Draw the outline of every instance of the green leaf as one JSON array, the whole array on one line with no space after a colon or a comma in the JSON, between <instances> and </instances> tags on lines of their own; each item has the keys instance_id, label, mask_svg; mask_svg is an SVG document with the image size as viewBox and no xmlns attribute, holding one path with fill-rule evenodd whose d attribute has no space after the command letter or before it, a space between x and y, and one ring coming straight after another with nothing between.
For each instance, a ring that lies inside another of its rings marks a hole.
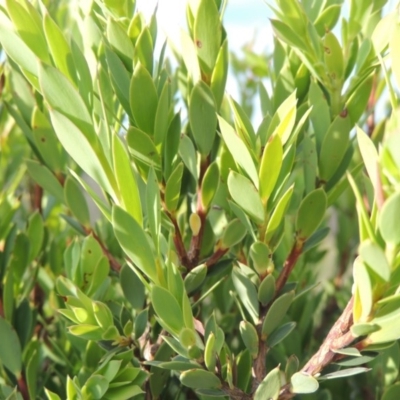
<instances>
[{"instance_id":1,"label":"green leaf","mask_svg":"<svg viewBox=\"0 0 400 400\"><path fill-rule=\"evenodd\" d=\"M357 124L363 114L367 110L370 94L374 83L375 75L371 73L357 88L351 95L347 101L345 106L347 109L349 114L350 120L352 124Z\"/></svg>"},{"instance_id":2,"label":"green leaf","mask_svg":"<svg viewBox=\"0 0 400 400\"><path fill-rule=\"evenodd\" d=\"M343 117L339 114L334 120L330 126L325 136L321 146L321 150L319 156L319 165L320 179L326 182L332 177L338 168L347 150L349 143L349 134L351 127L349 116Z\"/></svg>"},{"instance_id":3,"label":"green leaf","mask_svg":"<svg viewBox=\"0 0 400 400\"><path fill-rule=\"evenodd\" d=\"M96 301L92 303L93 312L98 325L105 329L109 329L110 327L114 326L113 317L111 312L107 305L98 301Z\"/></svg>"},{"instance_id":4,"label":"green leaf","mask_svg":"<svg viewBox=\"0 0 400 400\"><path fill-rule=\"evenodd\" d=\"M161 159L159 154L152 140L146 133L141 130L134 127L132 127L128 130L127 137L127 142L130 152L135 160L135 162L139 168L143 170L142 177L147 178L149 172L149 168L152 167L156 172L160 171L161 167Z\"/></svg>"},{"instance_id":5,"label":"green leaf","mask_svg":"<svg viewBox=\"0 0 400 400\"><path fill-rule=\"evenodd\" d=\"M258 299L263 306L266 306L272 299L275 293L275 280L274 275L270 274L263 279L258 289Z\"/></svg>"},{"instance_id":6,"label":"green leaf","mask_svg":"<svg viewBox=\"0 0 400 400\"><path fill-rule=\"evenodd\" d=\"M113 165L116 179L123 207L138 223L140 225L142 225L142 209L138 186L133 172L128 154L118 135L114 134L112 138Z\"/></svg>"},{"instance_id":7,"label":"green leaf","mask_svg":"<svg viewBox=\"0 0 400 400\"><path fill-rule=\"evenodd\" d=\"M252 244L250 248L250 257L253 262L253 266L256 271L259 275L264 276L267 272L269 267L271 266L270 251L265 243L258 241Z\"/></svg>"},{"instance_id":8,"label":"green leaf","mask_svg":"<svg viewBox=\"0 0 400 400\"><path fill-rule=\"evenodd\" d=\"M207 274L207 268L206 264L202 264L192 269L186 276L184 280L184 284L186 292L189 294L193 293L193 292L201 286L205 279Z\"/></svg>"},{"instance_id":9,"label":"green leaf","mask_svg":"<svg viewBox=\"0 0 400 400\"><path fill-rule=\"evenodd\" d=\"M318 390L319 384L317 380L312 376L303 372L297 372L291 376L291 391L294 393L313 393Z\"/></svg>"},{"instance_id":10,"label":"green leaf","mask_svg":"<svg viewBox=\"0 0 400 400\"><path fill-rule=\"evenodd\" d=\"M180 38L182 50L182 57L189 76L194 84L195 83L201 80L201 73L199 63L197 56L197 51L196 47L191 38L185 30L181 30Z\"/></svg>"},{"instance_id":11,"label":"green leaf","mask_svg":"<svg viewBox=\"0 0 400 400\"><path fill-rule=\"evenodd\" d=\"M252 151L256 145L256 138L254 130L250 120L248 116L242 107L231 97L229 97L229 101L231 108L233 112L235 128L236 132L238 135L246 145L251 154Z\"/></svg>"},{"instance_id":12,"label":"green leaf","mask_svg":"<svg viewBox=\"0 0 400 400\"><path fill-rule=\"evenodd\" d=\"M295 32L285 23L275 19L271 19L271 24L274 32L277 37L284 42L294 47L299 49L303 52L307 52L307 46L302 40L303 37Z\"/></svg>"},{"instance_id":13,"label":"green leaf","mask_svg":"<svg viewBox=\"0 0 400 400\"><path fill-rule=\"evenodd\" d=\"M257 292L256 288L253 283L248 277L241 273L239 267L234 267L232 271L232 279L237 293L239 298L248 312L252 318L255 325L258 321L259 311L259 305L257 296Z\"/></svg>"},{"instance_id":14,"label":"green leaf","mask_svg":"<svg viewBox=\"0 0 400 400\"><path fill-rule=\"evenodd\" d=\"M56 394L52 392L45 388L44 390L46 394L48 400L61 400L61 398Z\"/></svg>"},{"instance_id":15,"label":"green leaf","mask_svg":"<svg viewBox=\"0 0 400 400\"><path fill-rule=\"evenodd\" d=\"M183 134L180 139L179 150L179 154L183 162L197 183L198 178L197 161L197 157L195 149L193 143L189 137Z\"/></svg>"},{"instance_id":16,"label":"green leaf","mask_svg":"<svg viewBox=\"0 0 400 400\"><path fill-rule=\"evenodd\" d=\"M122 27L120 23L111 18L109 18L107 22L106 32L108 41L115 52L121 59L125 65L128 69L132 68L132 61L134 56L135 50L133 45L127 33Z\"/></svg>"},{"instance_id":17,"label":"green leaf","mask_svg":"<svg viewBox=\"0 0 400 400\"><path fill-rule=\"evenodd\" d=\"M363 324L362 323L360 324L356 324L351 327L351 331L354 336L366 336L370 334L379 330L380 330L380 326L375 324L371 324L367 323Z\"/></svg>"},{"instance_id":18,"label":"green leaf","mask_svg":"<svg viewBox=\"0 0 400 400\"><path fill-rule=\"evenodd\" d=\"M318 15L314 23L314 26L320 36L322 36L328 31L332 30L336 24L340 16L341 12L341 4L330 4Z\"/></svg>"},{"instance_id":19,"label":"green leaf","mask_svg":"<svg viewBox=\"0 0 400 400\"><path fill-rule=\"evenodd\" d=\"M52 172L45 166L35 161L31 160L27 160L27 171L32 178L43 188L56 198L59 202L64 202L64 196L63 189L60 183Z\"/></svg>"},{"instance_id":20,"label":"green leaf","mask_svg":"<svg viewBox=\"0 0 400 400\"><path fill-rule=\"evenodd\" d=\"M160 192L156 175L153 168L150 168L149 174L147 179L146 196L146 200L147 214L148 224L149 228L157 254L159 254L160 237L161 227L161 203Z\"/></svg>"},{"instance_id":21,"label":"green leaf","mask_svg":"<svg viewBox=\"0 0 400 400\"><path fill-rule=\"evenodd\" d=\"M149 72L143 65L138 64L135 69L131 80L129 93L130 103L132 114L138 127L143 131L151 135L154 133L154 123L156 116L158 104L158 98L156 88Z\"/></svg>"},{"instance_id":22,"label":"green leaf","mask_svg":"<svg viewBox=\"0 0 400 400\"><path fill-rule=\"evenodd\" d=\"M116 184L114 175L103 151L96 146L97 142L97 137L94 143L89 140L79 127L72 122L61 113L55 110L50 111L52 124L59 139L62 145L78 165L104 189L110 194L115 196L115 192ZM79 142L79 146L75 145Z\"/></svg>"},{"instance_id":23,"label":"green leaf","mask_svg":"<svg viewBox=\"0 0 400 400\"><path fill-rule=\"evenodd\" d=\"M308 194L301 202L298 211L296 221L296 230L298 235L301 240L305 240L311 236L316 230L324 218L327 205L327 197L323 189L316 189Z\"/></svg>"},{"instance_id":24,"label":"green leaf","mask_svg":"<svg viewBox=\"0 0 400 400\"><path fill-rule=\"evenodd\" d=\"M265 340L278 326L284 318L295 296L294 291L291 291L284 294L279 297L273 302L266 315L263 322L262 329L262 339Z\"/></svg>"},{"instance_id":25,"label":"green leaf","mask_svg":"<svg viewBox=\"0 0 400 400\"><path fill-rule=\"evenodd\" d=\"M213 332L211 332L208 336L205 347L204 354L204 361L206 366L208 370L213 371L215 370L216 362L215 338L215 336Z\"/></svg>"},{"instance_id":26,"label":"green leaf","mask_svg":"<svg viewBox=\"0 0 400 400\"><path fill-rule=\"evenodd\" d=\"M170 292L163 288L159 286L154 286L151 293L152 303L154 309L158 316L171 333L178 335L185 326L183 318L182 310L174 296Z\"/></svg>"},{"instance_id":27,"label":"green leaf","mask_svg":"<svg viewBox=\"0 0 400 400\"><path fill-rule=\"evenodd\" d=\"M111 221L111 208L109 204L104 201L92 188L88 183L72 170L70 170L71 175L76 179L88 194L94 202L98 208L109 221Z\"/></svg>"},{"instance_id":28,"label":"green leaf","mask_svg":"<svg viewBox=\"0 0 400 400\"><path fill-rule=\"evenodd\" d=\"M313 80L311 80L309 92L308 97L309 104L312 108L310 115L310 118L314 129L318 154L321 150L322 143L331 123L330 116L330 109L327 102L326 98L318 83Z\"/></svg>"},{"instance_id":29,"label":"green leaf","mask_svg":"<svg viewBox=\"0 0 400 400\"><path fill-rule=\"evenodd\" d=\"M148 321L148 307L137 314L134 323L134 336L137 341L144 333L146 329ZM144 300L144 295L143 298Z\"/></svg>"},{"instance_id":30,"label":"green leaf","mask_svg":"<svg viewBox=\"0 0 400 400\"><path fill-rule=\"evenodd\" d=\"M126 264L121 269L119 278L122 290L127 301L129 301L133 308L138 309L142 309L144 305L145 299L145 289L143 284L134 271Z\"/></svg>"},{"instance_id":31,"label":"green leaf","mask_svg":"<svg viewBox=\"0 0 400 400\"><path fill-rule=\"evenodd\" d=\"M136 45L136 52L135 57L147 70L151 75L153 70L153 40L149 29L146 25L142 31L137 40Z\"/></svg>"},{"instance_id":32,"label":"green leaf","mask_svg":"<svg viewBox=\"0 0 400 400\"><path fill-rule=\"evenodd\" d=\"M291 200L294 189L294 185L291 185L286 191L280 199L275 208L269 220L267 225L265 238L266 242L270 241L274 234L278 229L280 225L283 220Z\"/></svg>"},{"instance_id":33,"label":"green leaf","mask_svg":"<svg viewBox=\"0 0 400 400\"><path fill-rule=\"evenodd\" d=\"M65 160L65 153L63 153L56 135L47 117L40 111L38 107L35 107L32 113L32 119L31 123L34 142L45 162L51 170L57 173L62 169L64 158Z\"/></svg>"},{"instance_id":34,"label":"green leaf","mask_svg":"<svg viewBox=\"0 0 400 400\"><path fill-rule=\"evenodd\" d=\"M364 367L356 367L352 368L341 370L335 372L320 376L319 379L320 380L330 379L334 379L346 377L355 375L369 371L371 369Z\"/></svg>"},{"instance_id":35,"label":"green leaf","mask_svg":"<svg viewBox=\"0 0 400 400\"><path fill-rule=\"evenodd\" d=\"M336 88L340 88L344 75L344 62L343 53L339 42L334 33L330 32L326 32L325 37L323 42L324 50L324 56L325 64L327 68L329 76L331 80L331 84Z\"/></svg>"},{"instance_id":36,"label":"green leaf","mask_svg":"<svg viewBox=\"0 0 400 400\"><path fill-rule=\"evenodd\" d=\"M0 360L4 367L8 369L12 374L19 378L22 368L22 361L21 346L17 334L9 322L4 319L0 316L0 330L2 338L0 341Z\"/></svg>"},{"instance_id":37,"label":"green leaf","mask_svg":"<svg viewBox=\"0 0 400 400\"><path fill-rule=\"evenodd\" d=\"M282 164L283 156L283 149L281 140L279 135L271 136L266 145L262 156L259 174L260 188L260 192L261 200L265 205L268 199L274 188L278 178Z\"/></svg>"},{"instance_id":38,"label":"green leaf","mask_svg":"<svg viewBox=\"0 0 400 400\"><path fill-rule=\"evenodd\" d=\"M87 393L87 395L92 397L94 399L102 399L107 391L109 387L109 383L106 378L100 375L98 375L92 374L86 382L82 389L82 393Z\"/></svg>"},{"instance_id":39,"label":"green leaf","mask_svg":"<svg viewBox=\"0 0 400 400\"><path fill-rule=\"evenodd\" d=\"M397 220L397 216L400 215L400 191L391 195L385 202L382 208L379 218L379 228L382 236L385 241L390 243L393 245L398 245L400 242L400 225Z\"/></svg>"},{"instance_id":40,"label":"green leaf","mask_svg":"<svg viewBox=\"0 0 400 400\"><path fill-rule=\"evenodd\" d=\"M27 233L29 240L30 247L29 250L29 254L28 263L32 262L39 254L40 250L41 250L45 233L44 229L44 225L42 217L38 211L35 211L29 218L29 224L27 229Z\"/></svg>"},{"instance_id":41,"label":"green leaf","mask_svg":"<svg viewBox=\"0 0 400 400\"><path fill-rule=\"evenodd\" d=\"M276 400L278 399L281 387L281 380L279 366L270 371L265 377L258 387L256 391L254 396L254 400Z\"/></svg>"},{"instance_id":42,"label":"green leaf","mask_svg":"<svg viewBox=\"0 0 400 400\"><path fill-rule=\"evenodd\" d=\"M248 350L254 359L257 357L259 349L259 340L258 335L256 329L253 324L252 324L247 321L241 321L240 325L239 326L241 337L245 346Z\"/></svg>"},{"instance_id":43,"label":"green leaf","mask_svg":"<svg viewBox=\"0 0 400 400\"><path fill-rule=\"evenodd\" d=\"M158 102L154 125L154 142L156 146L164 142L167 135L168 129L169 114L171 106L170 92L171 90L171 84L167 81L164 85L163 89L161 92Z\"/></svg>"},{"instance_id":44,"label":"green leaf","mask_svg":"<svg viewBox=\"0 0 400 400\"><path fill-rule=\"evenodd\" d=\"M254 186L249 179L231 170L228 177L228 184L229 192L235 202L256 222L260 224L264 222L264 209L259 194ZM246 196L242 195L246 192Z\"/></svg>"},{"instance_id":45,"label":"green leaf","mask_svg":"<svg viewBox=\"0 0 400 400\"><path fill-rule=\"evenodd\" d=\"M222 27L219 14L218 9L214 0L200 0L200 2L195 17L193 32L194 34L194 41L197 49L197 53L202 71L210 78L215 66L221 44L222 36Z\"/></svg>"},{"instance_id":46,"label":"green leaf","mask_svg":"<svg viewBox=\"0 0 400 400\"><path fill-rule=\"evenodd\" d=\"M372 310L373 304L373 296L371 279L367 269L363 262L358 258L354 261L353 272L354 279L355 285L355 289L357 292L358 298L356 295L355 300L354 309L356 309L358 302L361 309L360 321L367 321ZM356 314L354 318L355 322L359 322L359 317L358 319Z\"/></svg>"},{"instance_id":47,"label":"green leaf","mask_svg":"<svg viewBox=\"0 0 400 400\"><path fill-rule=\"evenodd\" d=\"M126 400L139 395L143 393L143 391L140 386L131 384L127 386L126 386L111 388L107 391L106 395L103 400Z\"/></svg>"},{"instance_id":48,"label":"green leaf","mask_svg":"<svg viewBox=\"0 0 400 400\"><path fill-rule=\"evenodd\" d=\"M182 179L183 173L183 163L179 163L173 171L170 176L167 182L165 190L165 203L168 210L172 213L176 211L178 204L180 196Z\"/></svg>"},{"instance_id":49,"label":"green leaf","mask_svg":"<svg viewBox=\"0 0 400 400\"><path fill-rule=\"evenodd\" d=\"M212 372L201 369L193 369L191 370L185 371L181 374L180 379L181 383L185 386L195 389L217 389L222 386L220 381L218 377Z\"/></svg>"},{"instance_id":50,"label":"green leaf","mask_svg":"<svg viewBox=\"0 0 400 400\"><path fill-rule=\"evenodd\" d=\"M86 106L82 98L69 80L59 71L55 68L44 64L40 64L39 69L39 79L41 90L45 99L51 107L50 111L51 115L57 114L53 111L56 111L64 115L81 131L81 135L97 150L98 146L98 138L94 130L92 119ZM57 136L59 134L56 129Z\"/></svg>"},{"instance_id":51,"label":"green leaf","mask_svg":"<svg viewBox=\"0 0 400 400\"><path fill-rule=\"evenodd\" d=\"M211 79L211 86L210 86L214 96L217 112L220 108L224 97L226 83L228 74L228 67L229 57L228 46L228 42L229 41L225 40L220 48L214 69Z\"/></svg>"},{"instance_id":52,"label":"green leaf","mask_svg":"<svg viewBox=\"0 0 400 400\"><path fill-rule=\"evenodd\" d=\"M293 330L296 326L296 322L288 322L275 330L269 335L266 341L267 346L270 348L274 347L287 337Z\"/></svg>"},{"instance_id":53,"label":"green leaf","mask_svg":"<svg viewBox=\"0 0 400 400\"><path fill-rule=\"evenodd\" d=\"M75 179L70 176L68 176L65 182L64 187L64 194L66 203L73 214L82 225L86 226L90 226L90 216L88 206L84 195L81 188L77 183Z\"/></svg>"},{"instance_id":54,"label":"green leaf","mask_svg":"<svg viewBox=\"0 0 400 400\"><path fill-rule=\"evenodd\" d=\"M270 124L269 131L273 131L273 133L280 137L282 144L286 143L290 137L292 131L296 120L296 103L297 105L296 91L291 94L285 99L279 107L272 119Z\"/></svg>"},{"instance_id":55,"label":"green leaf","mask_svg":"<svg viewBox=\"0 0 400 400\"><path fill-rule=\"evenodd\" d=\"M215 195L218 190L220 178L220 175L218 165L215 161L209 165L206 171L203 178L201 189L201 198L203 207L208 210L211 205Z\"/></svg>"},{"instance_id":56,"label":"green leaf","mask_svg":"<svg viewBox=\"0 0 400 400\"><path fill-rule=\"evenodd\" d=\"M252 181L255 186L258 190L259 184L258 174L251 155L249 151L244 143L236 134L234 130L223 118L218 116L219 125L222 137L228 149L235 161L239 166L247 175Z\"/></svg>"},{"instance_id":57,"label":"green leaf","mask_svg":"<svg viewBox=\"0 0 400 400\"><path fill-rule=\"evenodd\" d=\"M391 269L384 252L378 245L368 240L360 244L359 253L363 260L374 272L385 281L389 283L391 273Z\"/></svg>"},{"instance_id":58,"label":"green leaf","mask_svg":"<svg viewBox=\"0 0 400 400\"><path fill-rule=\"evenodd\" d=\"M3 48L6 52L8 56L18 64L22 70L24 74L36 89L40 88L39 87L38 76L38 72L37 57L30 49L21 39L20 37L4 25L0 23L0 40Z\"/></svg>"},{"instance_id":59,"label":"green leaf","mask_svg":"<svg viewBox=\"0 0 400 400\"><path fill-rule=\"evenodd\" d=\"M371 180L373 186L376 194L380 190L378 177L379 172L378 165L378 153L373 142L368 136L361 128L357 127L357 139L360 150L366 169Z\"/></svg>"},{"instance_id":60,"label":"green leaf","mask_svg":"<svg viewBox=\"0 0 400 400\"><path fill-rule=\"evenodd\" d=\"M133 217L118 206L114 206L112 210L112 222L117 239L125 252L139 269L149 278L156 283L158 282L158 275L154 256L147 237L143 229Z\"/></svg>"},{"instance_id":61,"label":"green leaf","mask_svg":"<svg viewBox=\"0 0 400 400\"><path fill-rule=\"evenodd\" d=\"M131 118L132 114L130 100L130 75L122 62L119 58L110 48L106 46L105 51L107 62L112 83L116 95L121 105Z\"/></svg>"},{"instance_id":62,"label":"green leaf","mask_svg":"<svg viewBox=\"0 0 400 400\"><path fill-rule=\"evenodd\" d=\"M43 23L44 31L50 52L52 56L55 65L63 74L69 78L71 82L75 83L77 82L76 69L70 47L61 30L46 11L43 18Z\"/></svg>"},{"instance_id":63,"label":"green leaf","mask_svg":"<svg viewBox=\"0 0 400 400\"><path fill-rule=\"evenodd\" d=\"M243 240L247 232L245 225L238 219L232 219L229 223L224 230L223 234L221 238L221 247L224 249L229 249L238 243Z\"/></svg>"},{"instance_id":64,"label":"green leaf","mask_svg":"<svg viewBox=\"0 0 400 400\"><path fill-rule=\"evenodd\" d=\"M189 104L189 119L194 139L199 150L202 155L208 155L210 152L213 145L217 126L216 106L213 94L210 88L205 83L201 82L196 83L191 93Z\"/></svg>"},{"instance_id":65,"label":"green leaf","mask_svg":"<svg viewBox=\"0 0 400 400\"><path fill-rule=\"evenodd\" d=\"M285 371L286 380L290 380L293 375L298 371L299 367L299 362L298 358L294 355L291 355L287 360L286 364Z\"/></svg>"},{"instance_id":66,"label":"green leaf","mask_svg":"<svg viewBox=\"0 0 400 400\"><path fill-rule=\"evenodd\" d=\"M49 55L45 38L41 24L39 22L41 17L32 14L38 12L31 6L29 10L17 1L11 0L7 0L6 2L9 15L18 33L22 39L37 56L40 59L48 63L50 63Z\"/></svg>"},{"instance_id":67,"label":"green leaf","mask_svg":"<svg viewBox=\"0 0 400 400\"><path fill-rule=\"evenodd\" d=\"M400 383L395 383L395 384L387 388L383 394L381 400L397 400L400 396Z\"/></svg>"}]
</instances>

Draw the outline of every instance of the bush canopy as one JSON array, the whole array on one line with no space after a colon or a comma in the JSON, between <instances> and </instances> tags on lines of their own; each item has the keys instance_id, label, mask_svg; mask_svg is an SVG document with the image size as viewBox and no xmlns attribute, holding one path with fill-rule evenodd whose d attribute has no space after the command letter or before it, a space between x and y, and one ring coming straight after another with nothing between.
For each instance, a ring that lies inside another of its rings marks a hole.
<instances>
[{"instance_id":1,"label":"bush canopy","mask_svg":"<svg viewBox=\"0 0 400 400\"><path fill-rule=\"evenodd\" d=\"M135 0L4 0L0 2L0 399L20 400L237 399L260 400L399 399L400 333L400 8L384 0L278 0L271 2L274 49L257 55L250 44L238 54L229 54L229 39L222 23L227 0L188 0L186 6L187 30L182 30L180 43L157 43L157 9L148 21L135 7ZM239 98L230 97L225 90L229 65L239 84ZM253 115L256 102L260 105L262 120L255 125Z\"/></svg>"}]
</instances>

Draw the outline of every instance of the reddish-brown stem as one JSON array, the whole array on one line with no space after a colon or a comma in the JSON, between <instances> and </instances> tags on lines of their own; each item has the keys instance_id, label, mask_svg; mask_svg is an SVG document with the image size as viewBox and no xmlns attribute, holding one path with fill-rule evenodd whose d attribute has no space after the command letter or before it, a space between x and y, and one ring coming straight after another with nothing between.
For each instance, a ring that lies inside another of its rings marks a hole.
<instances>
[{"instance_id":1,"label":"reddish-brown stem","mask_svg":"<svg viewBox=\"0 0 400 400\"><path fill-rule=\"evenodd\" d=\"M315 375L321 371L322 369L333 361L337 355L333 350L337 350L345 347L355 340L355 336L351 333L350 329L353 323L353 296L348 303L342 314L333 326L319 349L303 368L302 371L311 375Z\"/></svg>"},{"instance_id":2,"label":"reddish-brown stem","mask_svg":"<svg viewBox=\"0 0 400 400\"><path fill-rule=\"evenodd\" d=\"M296 240L290 253L283 266L283 268L276 282L275 299L279 294L279 293L286 283L290 275L293 270L300 255L301 255L304 243L301 241Z\"/></svg>"},{"instance_id":3,"label":"reddish-brown stem","mask_svg":"<svg viewBox=\"0 0 400 400\"><path fill-rule=\"evenodd\" d=\"M184 245L179 227L175 217L170 213L166 211L166 213L168 216L173 225L175 230L173 239L179 260L182 266L186 267L187 269L190 265L189 258Z\"/></svg>"},{"instance_id":4,"label":"reddish-brown stem","mask_svg":"<svg viewBox=\"0 0 400 400\"><path fill-rule=\"evenodd\" d=\"M287 281L303 249L303 242L296 241L288 257L285 262L282 270L276 282L275 296L271 302L261 310L260 316L260 320L257 326L257 329L260 340L259 341L259 351L257 357L253 362L253 375L254 379L253 384L253 390L257 389L256 388L266 375L266 357L268 350L268 348L264 340L261 339L261 332L263 321L274 300L278 297L281 290Z\"/></svg>"},{"instance_id":5,"label":"reddish-brown stem","mask_svg":"<svg viewBox=\"0 0 400 400\"><path fill-rule=\"evenodd\" d=\"M259 339L259 351L256 359L254 360L252 370L253 379L252 388L252 392L256 392L255 391L264 378L266 374L266 359L268 348L265 341ZM258 327L258 333L261 337L261 324Z\"/></svg>"},{"instance_id":6,"label":"reddish-brown stem","mask_svg":"<svg viewBox=\"0 0 400 400\"><path fill-rule=\"evenodd\" d=\"M207 259L205 263L207 267L211 267L212 266L217 262L218 262L220 258L221 258L227 253L229 249L227 248L217 248L217 249L212 255L209 259Z\"/></svg>"},{"instance_id":7,"label":"reddish-brown stem","mask_svg":"<svg viewBox=\"0 0 400 400\"><path fill-rule=\"evenodd\" d=\"M43 192L43 188L37 184L34 184L33 190L32 207L33 210L38 210L39 213L42 214L42 202Z\"/></svg>"},{"instance_id":8,"label":"reddish-brown stem","mask_svg":"<svg viewBox=\"0 0 400 400\"><path fill-rule=\"evenodd\" d=\"M92 234L94 239L98 242L102 250L104 255L108 258L111 268L116 272L119 273L121 269L121 265L114 257L111 253L105 246L101 240L93 230L84 228L87 233L88 234Z\"/></svg>"},{"instance_id":9,"label":"reddish-brown stem","mask_svg":"<svg viewBox=\"0 0 400 400\"><path fill-rule=\"evenodd\" d=\"M28 400L30 399L27 385L24 374L22 372L21 375L18 377L17 382L18 389L24 400Z\"/></svg>"}]
</instances>

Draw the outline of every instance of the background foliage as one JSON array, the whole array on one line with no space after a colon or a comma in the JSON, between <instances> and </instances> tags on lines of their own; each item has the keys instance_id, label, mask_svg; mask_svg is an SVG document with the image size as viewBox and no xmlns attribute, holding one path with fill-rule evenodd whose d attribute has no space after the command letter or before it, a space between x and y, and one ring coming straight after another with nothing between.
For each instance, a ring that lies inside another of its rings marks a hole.
<instances>
[{"instance_id":1,"label":"background foliage","mask_svg":"<svg viewBox=\"0 0 400 400\"><path fill-rule=\"evenodd\" d=\"M187 6L187 31L182 31L181 44L165 43L158 47L156 15L146 22L132 0L52 1L4 0L0 7L1 78L0 269L0 399L179 399L229 397L235 399L399 399L400 275L400 132L399 128L400 28L398 9L389 9L385 1L352 0L344 7L341 1L274 1L274 51L270 54L254 54L250 45L239 55L229 57L229 40L223 27L224 0L189 0ZM224 94L229 62L240 83L240 100ZM251 117L255 101L260 102L263 121L254 127ZM175 60L166 57L167 47Z\"/></svg>"}]
</instances>

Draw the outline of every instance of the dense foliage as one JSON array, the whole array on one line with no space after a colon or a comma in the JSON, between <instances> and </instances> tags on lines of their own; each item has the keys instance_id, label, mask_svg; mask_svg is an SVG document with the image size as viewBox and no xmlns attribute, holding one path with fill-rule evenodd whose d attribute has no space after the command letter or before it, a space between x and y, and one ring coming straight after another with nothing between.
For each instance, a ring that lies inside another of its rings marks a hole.
<instances>
[{"instance_id":1,"label":"dense foliage","mask_svg":"<svg viewBox=\"0 0 400 400\"><path fill-rule=\"evenodd\" d=\"M381 0L320 0L276 0L273 5L274 48L272 54L255 54L250 45L239 55L229 56L229 40L222 24L226 0L187 0L187 27L178 43L157 43L156 15L147 21L135 8L135 0L5 0L0 3L0 40L2 52L0 75L0 399L210 399L221 397L236 399L400 399L399 367L400 305L400 119L398 90L400 82L400 23L398 11ZM240 100L225 93L229 62L240 85ZM263 120L254 127L251 112L259 101Z\"/></svg>"}]
</instances>

